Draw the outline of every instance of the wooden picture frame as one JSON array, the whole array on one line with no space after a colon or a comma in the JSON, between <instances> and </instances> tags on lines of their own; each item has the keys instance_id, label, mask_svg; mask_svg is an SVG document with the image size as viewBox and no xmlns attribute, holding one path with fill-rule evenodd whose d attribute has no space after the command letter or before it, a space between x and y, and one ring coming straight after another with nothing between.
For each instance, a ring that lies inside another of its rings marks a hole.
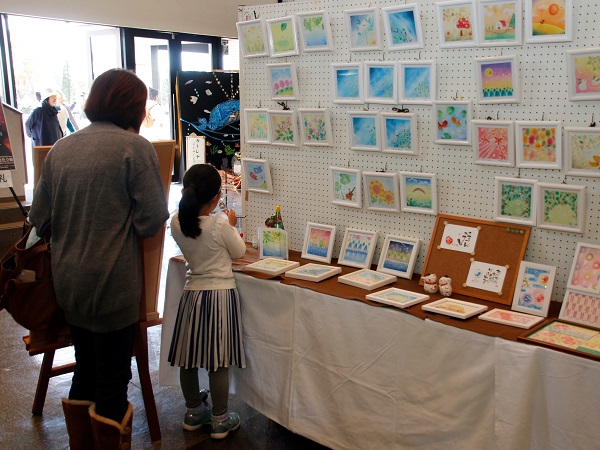
<instances>
[{"instance_id":1,"label":"wooden picture frame","mask_svg":"<svg viewBox=\"0 0 600 450\"><path fill-rule=\"evenodd\" d=\"M400 185L401 211L433 215L437 214L438 208L437 175L434 173L410 172L399 172L400 179L399 180Z\"/></svg>"},{"instance_id":2,"label":"wooden picture frame","mask_svg":"<svg viewBox=\"0 0 600 450\"><path fill-rule=\"evenodd\" d=\"M272 100L296 100L300 98L298 78L295 63L284 63L266 64L270 92Z\"/></svg>"},{"instance_id":3,"label":"wooden picture frame","mask_svg":"<svg viewBox=\"0 0 600 450\"><path fill-rule=\"evenodd\" d=\"M537 205L537 198L538 192L536 186L538 180L518 178L495 177L495 209L494 220L512 223L534 226L536 225Z\"/></svg>"},{"instance_id":4,"label":"wooden picture frame","mask_svg":"<svg viewBox=\"0 0 600 450\"><path fill-rule=\"evenodd\" d=\"M383 38L381 29L379 8L375 7L364 8L348 10L343 11L344 15L344 20L348 42L348 50L352 52L365 51L375 51L383 49Z\"/></svg>"},{"instance_id":5,"label":"wooden picture frame","mask_svg":"<svg viewBox=\"0 0 600 450\"><path fill-rule=\"evenodd\" d=\"M305 232L302 250L301 258L324 262L328 264L331 262L336 234L336 226L315 223L309 222Z\"/></svg>"},{"instance_id":6,"label":"wooden picture frame","mask_svg":"<svg viewBox=\"0 0 600 450\"><path fill-rule=\"evenodd\" d=\"M392 287L390 288L366 295L366 299L370 300L399 308L404 309L430 299L429 295L414 292Z\"/></svg>"},{"instance_id":7,"label":"wooden picture frame","mask_svg":"<svg viewBox=\"0 0 600 450\"><path fill-rule=\"evenodd\" d=\"M579 177L600 177L600 128L590 127L564 127L564 140L565 158L566 174Z\"/></svg>"},{"instance_id":8,"label":"wooden picture frame","mask_svg":"<svg viewBox=\"0 0 600 450\"><path fill-rule=\"evenodd\" d=\"M338 277L338 282L367 290L371 290L379 288L386 285L391 284L398 280L395 276L378 272L370 269L362 269Z\"/></svg>"},{"instance_id":9,"label":"wooden picture frame","mask_svg":"<svg viewBox=\"0 0 600 450\"><path fill-rule=\"evenodd\" d=\"M261 259L268 258L274 258L288 260L289 256L288 247L288 238L287 231L283 229L275 228L259 227L259 256Z\"/></svg>"},{"instance_id":10,"label":"wooden picture frame","mask_svg":"<svg viewBox=\"0 0 600 450\"><path fill-rule=\"evenodd\" d=\"M477 102L480 104L513 104L520 103L520 87L518 55L511 55L509 56L474 58L475 79L477 83Z\"/></svg>"},{"instance_id":11,"label":"wooden picture frame","mask_svg":"<svg viewBox=\"0 0 600 450\"><path fill-rule=\"evenodd\" d=\"M569 42L573 40L573 4L572 0L553 0L550 4L543 0L524 0L525 14L524 18L525 24L525 43L534 43Z\"/></svg>"},{"instance_id":12,"label":"wooden picture frame","mask_svg":"<svg viewBox=\"0 0 600 450\"><path fill-rule=\"evenodd\" d=\"M521 261L512 303L512 310L547 318L556 275L557 268L553 266L525 261Z\"/></svg>"},{"instance_id":13,"label":"wooden picture frame","mask_svg":"<svg viewBox=\"0 0 600 450\"><path fill-rule=\"evenodd\" d=\"M413 113L390 113L382 112L379 114L381 123L381 140L382 152L409 155L418 155L419 144L418 139L418 129L417 125L418 121L417 114Z\"/></svg>"},{"instance_id":14,"label":"wooden picture frame","mask_svg":"<svg viewBox=\"0 0 600 450\"><path fill-rule=\"evenodd\" d=\"M398 61L398 73L399 79L398 86L399 96L398 103L418 104L431 105L437 98L437 85L436 62L433 60L427 60L407 61Z\"/></svg>"},{"instance_id":15,"label":"wooden picture frame","mask_svg":"<svg viewBox=\"0 0 600 450\"><path fill-rule=\"evenodd\" d=\"M248 269L249 270L256 271L267 274L275 276L291 270L299 266L299 262L293 261L277 258L267 257L269 258L262 259L256 262L244 266L244 270Z\"/></svg>"},{"instance_id":16,"label":"wooden picture frame","mask_svg":"<svg viewBox=\"0 0 600 450\"><path fill-rule=\"evenodd\" d=\"M270 165L268 160L264 159L243 158L241 159L242 165L242 176L245 181L245 190L255 192L271 194L273 193L273 188L270 169Z\"/></svg>"},{"instance_id":17,"label":"wooden picture frame","mask_svg":"<svg viewBox=\"0 0 600 450\"><path fill-rule=\"evenodd\" d=\"M478 316L478 319L525 329L529 329L543 321L545 317L534 316L529 314L525 314L513 311L508 311L503 309L495 308Z\"/></svg>"},{"instance_id":18,"label":"wooden picture frame","mask_svg":"<svg viewBox=\"0 0 600 450\"><path fill-rule=\"evenodd\" d=\"M576 291L568 289L562 302L559 315L559 319L593 327L600 328L600 296Z\"/></svg>"},{"instance_id":19,"label":"wooden picture frame","mask_svg":"<svg viewBox=\"0 0 600 450\"><path fill-rule=\"evenodd\" d=\"M346 228L338 260L338 264L359 268L370 268L374 253L377 244L378 232L369 231L352 228Z\"/></svg>"},{"instance_id":20,"label":"wooden picture frame","mask_svg":"<svg viewBox=\"0 0 600 450\"><path fill-rule=\"evenodd\" d=\"M299 141L298 137L299 135L298 131L297 114L295 110L268 110L269 117L270 137L271 145L290 147L297 147Z\"/></svg>"},{"instance_id":21,"label":"wooden picture frame","mask_svg":"<svg viewBox=\"0 0 600 450\"><path fill-rule=\"evenodd\" d=\"M374 151L381 152L380 123L378 111L348 111L349 143L349 148L353 150Z\"/></svg>"},{"instance_id":22,"label":"wooden picture frame","mask_svg":"<svg viewBox=\"0 0 600 450\"><path fill-rule=\"evenodd\" d=\"M268 42L267 38L266 25L263 19L255 19L236 23L236 27L238 32L239 44L240 51L244 58L250 58L268 56L269 52Z\"/></svg>"},{"instance_id":23,"label":"wooden picture frame","mask_svg":"<svg viewBox=\"0 0 600 450\"><path fill-rule=\"evenodd\" d=\"M538 182L537 186L538 190L538 200L537 227L550 230L571 232L578 233L584 233L586 219L585 215L586 201L586 186L548 183L544 183Z\"/></svg>"},{"instance_id":24,"label":"wooden picture frame","mask_svg":"<svg viewBox=\"0 0 600 450\"><path fill-rule=\"evenodd\" d=\"M398 96L398 90L397 64L393 61L363 61L365 86L365 103L392 104L396 105Z\"/></svg>"},{"instance_id":25,"label":"wooden picture frame","mask_svg":"<svg viewBox=\"0 0 600 450\"><path fill-rule=\"evenodd\" d=\"M433 142L438 144L459 145L471 145L472 101L433 101L433 119L436 130L435 138Z\"/></svg>"},{"instance_id":26,"label":"wooden picture frame","mask_svg":"<svg viewBox=\"0 0 600 450\"><path fill-rule=\"evenodd\" d=\"M378 271L394 275L401 278L412 279L414 268L419 255L421 240L408 238L403 236L387 235L384 241L377 269Z\"/></svg>"},{"instance_id":27,"label":"wooden picture frame","mask_svg":"<svg viewBox=\"0 0 600 450\"><path fill-rule=\"evenodd\" d=\"M418 2L413 4L396 5L381 8L384 26L385 43L388 50L407 50L423 48L424 44L421 22L421 14Z\"/></svg>"},{"instance_id":28,"label":"wooden picture frame","mask_svg":"<svg viewBox=\"0 0 600 450\"><path fill-rule=\"evenodd\" d=\"M244 126L246 141L247 144L270 144L270 132L269 125L270 123L267 109L251 108L246 108L244 111Z\"/></svg>"},{"instance_id":29,"label":"wooden picture frame","mask_svg":"<svg viewBox=\"0 0 600 450\"><path fill-rule=\"evenodd\" d=\"M485 47L496 46L518 46L522 45L522 0L478 0L478 24L479 46Z\"/></svg>"},{"instance_id":30,"label":"wooden picture frame","mask_svg":"<svg viewBox=\"0 0 600 450\"><path fill-rule=\"evenodd\" d=\"M286 272L285 273L286 278L293 278L308 281L319 282L342 272L342 268L338 266L331 266L319 264L309 263Z\"/></svg>"},{"instance_id":31,"label":"wooden picture frame","mask_svg":"<svg viewBox=\"0 0 600 450\"><path fill-rule=\"evenodd\" d=\"M515 128L516 156L516 166L521 168L562 169L561 121L515 121Z\"/></svg>"},{"instance_id":32,"label":"wooden picture frame","mask_svg":"<svg viewBox=\"0 0 600 450\"><path fill-rule=\"evenodd\" d=\"M514 121L487 120L472 120L473 136L474 164L510 167L514 167L515 163L515 144Z\"/></svg>"},{"instance_id":33,"label":"wooden picture frame","mask_svg":"<svg viewBox=\"0 0 600 450\"><path fill-rule=\"evenodd\" d=\"M387 212L400 212L400 195L398 183L398 174L395 172L390 173L380 172L372 172L362 171L365 201L365 204L368 210Z\"/></svg>"},{"instance_id":34,"label":"wooden picture frame","mask_svg":"<svg viewBox=\"0 0 600 450\"><path fill-rule=\"evenodd\" d=\"M313 11L298 13L296 15L302 53L334 51L330 21L328 13L323 10L319 11Z\"/></svg>"},{"instance_id":35,"label":"wooden picture frame","mask_svg":"<svg viewBox=\"0 0 600 450\"><path fill-rule=\"evenodd\" d=\"M271 57L283 57L299 55L297 36L296 21L293 15L292 16L288 16L271 19L266 19L266 24L269 48L269 53Z\"/></svg>"},{"instance_id":36,"label":"wooden picture frame","mask_svg":"<svg viewBox=\"0 0 600 450\"><path fill-rule=\"evenodd\" d=\"M356 208L362 208L362 174L360 170L347 168L334 167L330 167L331 183L331 203L342 206L346 206Z\"/></svg>"},{"instance_id":37,"label":"wooden picture frame","mask_svg":"<svg viewBox=\"0 0 600 450\"><path fill-rule=\"evenodd\" d=\"M600 100L600 64L598 63L600 55L600 47L572 50L567 50L568 90L568 100L573 101Z\"/></svg>"},{"instance_id":38,"label":"wooden picture frame","mask_svg":"<svg viewBox=\"0 0 600 450\"><path fill-rule=\"evenodd\" d=\"M312 146L333 146L333 136L331 124L331 117L330 110L326 108L298 108L300 128L301 145Z\"/></svg>"},{"instance_id":39,"label":"wooden picture frame","mask_svg":"<svg viewBox=\"0 0 600 450\"><path fill-rule=\"evenodd\" d=\"M484 305L480 305L476 303L453 299L454 298L442 298L442 299L429 303L425 304L421 306L422 310L465 320L481 313L487 311L488 307Z\"/></svg>"},{"instance_id":40,"label":"wooden picture frame","mask_svg":"<svg viewBox=\"0 0 600 450\"><path fill-rule=\"evenodd\" d=\"M332 78L331 82L333 103L340 104L364 104L364 92L363 69L362 63L333 63L331 67Z\"/></svg>"},{"instance_id":41,"label":"wooden picture frame","mask_svg":"<svg viewBox=\"0 0 600 450\"><path fill-rule=\"evenodd\" d=\"M475 1L467 0L452 0L448 1L439 1L435 3L440 48L474 47L479 42L476 25L477 23Z\"/></svg>"},{"instance_id":42,"label":"wooden picture frame","mask_svg":"<svg viewBox=\"0 0 600 450\"><path fill-rule=\"evenodd\" d=\"M582 242L578 242L576 247L575 254L570 270L569 276L567 280L567 288L569 289L592 294L600 294L600 245Z\"/></svg>"}]
</instances>

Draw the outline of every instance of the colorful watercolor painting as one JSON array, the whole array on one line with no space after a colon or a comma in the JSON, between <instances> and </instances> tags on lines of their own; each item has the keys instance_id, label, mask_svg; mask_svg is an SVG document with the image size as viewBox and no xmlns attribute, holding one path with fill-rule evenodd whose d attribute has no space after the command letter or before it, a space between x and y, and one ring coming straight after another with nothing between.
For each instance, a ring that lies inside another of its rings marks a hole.
<instances>
[{"instance_id":1,"label":"colorful watercolor painting","mask_svg":"<svg viewBox=\"0 0 600 450\"><path fill-rule=\"evenodd\" d=\"M517 56L511 56L507 57L492 57L475 59L476 77L478 88L478 101L483 104L496 103L515 103L519 102L520 93L518 77L518 60Z\"/></svg>"},{"instance_id":2,"label":"colorful watercolor painting","mask_svg":"<svg viewBox=\"0 0 600 450\"><path fill-rule=\"evenodd\" d=\"M526 42L560 42L572 40L571 33L572 23L572 11L573 7L572 0L525 0L525 16Z\"/></svg>"},{"instance_id":3,"label":"colorful watercolor painting","mask_svg":"<svg viewBox=\"0 0 600 450\"><path fill-rule=\"evenodd\" d=\"M575 290L592 293L600 294L600 246L578 242L568 281L567 287Z\"/></svg>"},{"instance_id":4,"label":"colorful watercolor painting","mask_svg":"<svg viewBox=\"0 0 600 450\"><path fill-rule=\"evenodd\" d=\"M268 193L272 193L272 182L270 172L270 166L268 160L246 158L242 158L242 172L246 185L246 189L249 191Z\"/></svg>"},{"instance_id":5,"label":"colorful watercolor painting","mask_svg":"<svg viewBox=\"0 0 600 450\"><path fill-rule=\"evenodd\" d=\"M292 261L286 260L279 258L267 257L269 258L262 259L254 263L246 265L243 270L249 270L261 272L266 273L270 275L277 275L293 269L299 266L299 262Z\"/></svg>"},{"instance_id":6,"label":"colorful watercolor painting","mask_svg":"<svg viewBox=\"0 0 600 450\"><path fill-rule=\"evenodd\" d=\"M331 29L328 14L324 11L316 11L312 12L302 13L297 14L302 47L303 52L330 51L333 49Z\"/></svg>"},{"instance_id":7,"label":"colorful watercolor painting","mask_svg":"<svg viewBox=\"0 0 600 450\"><path fill-rule=\"evenodd\" d=\"M365 102L375 103L396 104L397 98L397 90L396 63L392 62L365 62L366 92Z\"/></svg>"},{"instance_id":8,"label":"colorful watercolor painting","mask_svg":"<svg viewBox=\"0 0 600 450\"><path fill-rule=\"evenodd\" d=\"M332 65L333 103L349 103L351 104L363 103L362 64L353 64L341 63Z\"/></svg>"},{"instance_id":9,"label":"colorful watercolor painting","mask_svg":"<svg viewBox=\"0 0 600 450\"><path fill-rule=\"evenodd\" d=\"M595 128L565 127L565 142L567 170L568 175L585 176L600 177L600 130Z\"/></svg>"},{"instance_id":10,"label":"colorful watercolor painting","mask_svg":"<svg viewBox=\"0 0 600 450\"><path fill-rule=\"evenodd\" d=\"M301 136L303 145L316 146L329 146L333 145L333 138L332 134L330 113L328 109L299 109L298 112L300 116L300 122L302 129Z\"/></svg>"},{"instance_id":11,"label":"colorful watercolor painting","mask_svg":"<svg viewBox=\"0 0 600 450\"><path fill-rule=\"evenodd\" d=\"M304 258L330 263L335 239L336 230L335 226L326 225L314 223L308 223L306 229L301 257Z\"/></svg>"},{"instance_id":12,"label":"colorful watercolor painting","mask_svg":"<svg viewBox=\"0 0 600 450\"><path fill-rule=\"evenodd\" d=\"M437 183L436 174L400 172L401 206L402 211L407 212L413 212L429 214L437 214Z\"/></svg>"},{"instance_id":13,"label":"colorful watercolor painting","mask_svg":"<svg viewBox=\"0 0 600 450\"><path fill-rule=\"evenodd\" d=\"M479 316L478 319L499 323L520 328L528 329L540 322L544 320L544 318L501 309L496 308Z\"/></svg>"},{"instance_id":14,"label":"colorful watercolor painting","mask_svg":"<svg viewBox=\"0 0 600 450\"><path fill-rule=\"evenodd\" d=\"M399 64L400 77L399 98L399 102L422 104L431 104L436 98L436 66L434 61L420 61L416 62L402 61Z\"/></svg>"},{"instance_id":15,"label":"colorful watercolor painting","mask_svg":"<svg viewBox=\"0 0 600 450\"><path fill-rule=\"evenodd\" d=\"M571 350L578 354L584 353L597 359L600 355L600 333L598 330L586 328L557 320L556 319L548 324L543 324L534 329L532 333L526 336L521 336L517 339L535 342L554 348L565 350Z\"/></svg>"},{"instance_id":16,"label":"colorful watercolor painting","mask_svg":"<svg viewBox=\"0 0 600 450\"><path fill-rule=\"evenodd\" d=\"M359 208L362 206L362 178L361 171L357 169L350 169L334 167L330 167L331 176L332 194L331 199L332 203L343 206L347 206Z\"/></svg>"},{"instance_id":17,"label":"colorful watercolor painting","mask_svg":"<svg viewBox=\"0 0 600 450\"><path fill-rule=\"evenodd\" d=\"M267 144L270 142L269 133L269 123L267 110L253 109L244 109L245 117L246 143Z\"/></svg>"},{"instance_id":18,"label":"colorful watercolor painting","mask_svg":"<svg viewBox=\"0 0 600 450\"><path fill-rule=\"evenodd\" d=\"M456 47L473 46L477 44L475 6L472 1L459 1L436 2L436 6L440 43L440 47Z\"/></svg>"},{"instance_id":19,"label":"colorful watercolor painting","mask_svg":"<svg viewBox=\"0 0 600 450\"><path fill-rule=\"evenodd\" d=\"M294 278L316 282L318 282L328 278L341 272L342 268L338 266L330 266L326 265L309 263L292 270L285 273L286 278Z\"/></svg>"},{"instance_id":20,"label":"colorful watercolor painting","mask_svg":"<svg viewBox=\"0 0 600 450\"><path fill-rule=\"evenodd\" d=\"M367 203L367 208L371 210L394 212L400 212L399 199L399 188L398 184L397 173L363 172L363 183L365 187L366 194L365 198Z\"/></svg>"},{"instance_id":21,"label":"colorful watercolor painting","mask_svg":"<svg viewBox=\"0 0 600 450\"><path fill-rule=\"evenodd\" d=\"M269 111L271 138L271 145L292 146L297 146L298 140L296 113L295 111Z\"/></svg>"},{"instance_id":22,"label":"colorful watercolor painting","mask_svg":"<svg viewBox=\"0 0 600 450\"><path fill-rule=\"evenodd\" d=\"M523 261L521 261L512 304L513 310L545 317L548 315L549 307L556 274L556 267L552 266Z\"/></svg>"},{"instance_id":23,"label":"colorful watercolor painting","mask_svg":"<svg viewBox=\"0 0 600 450\"><path fill-rule=\"evenodd\" d=\"M280 57L284 56L297 55L298 51L296 31L295 21L293 16L289 16L280 18L267 20L267 29L269 38L270 50L270 55L273 57Z\"/></svg>"},{"instance_id":24,"label":"colorful watercolor painting","mask_svg":"<svg viewBox=\"0 0 600 450\"><path fill-rule=\"evenodd\" d=\"M585 186L579 186L563 184L537 183L540 191L539 196L538 227L548 229L583 233L585 224Z\"/></svg>"},{"instance_id":25,"label":"colorful watercolor painting","mask_svg":"<svg viewBox=\"0 0 600 450\"><path fill-rule=\"evenodd\" d=\"M469 145L471 138L470 133L471 109L471 102L463 102L457 101L455 102L434 102L434 116L436 121L437 129L436 139L434 139L434 143L447 144Z\"/></svg>"},{"instance_id":26,"label":"colorful watercolor painting","mask_svg":"<svg viewBox=\"0 0 600 450\"><path fill-rule=\"evenodd\" d=\"M515 163L514 142L514 126L513 121L474 120L472 122L474 133L473 144L476 164L504 166L513 167Z\"/></svg>"},{"instance_id":27,"label":"colorful watercolor painting","mask_svg":"<svg viewBox=\"0 0 600 450\"><path fill-rule=\"evenodd\" d=\"M529 180L518 178L512 178L496 177L496 214L495 220L536 226L537 198L536 180Z\"/></svg>"},{"instance_id":28,"label":"colorful watercolor painting","mask_svg":"<svg viewBox=\"0 0 600 450\"><path fill-rule=\"evenodd\" d=\"M292 100L297 99L299 95L298 88L298 84L296 68L294 63L285 63L281 64L267 64L267 69L269 77L271 89L271 98L274 100Z\"/></svg>"},{"instance_id":29,"label":"colorful watercolor painting","mask_svg":"<svg viewBox=\"0 0 600 450\"><path fill-rule=\"evenodd\" d=\"M339 281L348 284L368 289L372 289L379 286L383 283L387 284L394 281L395 277L392 278L388 275L371 270L363 270L355 272L340 277Z\"/></svg>"},{"instance_id":30,"label":"colorful watercolor painting","mask_svg":"<svg viewBox=\"0 0 600 450\"><path fill-rule=\"evenodd\" d=\"M418 257L421 241L418 239L410 239L397 236L386 236L377 270L383 272L410 279L412 276L417 257Z\"/></svg>"},{"instance_id":31,"label":"colorful watercolor painting","mask_svg":"<svg viewBox=\"0 0 600 450\"><path fill-rule=\"evenodd\" d=\"M382 8L387 47L391 50L403 50L423 47L423 39L420 20L420 13L419 4L415 4L391 6Z\"/></svg>"},{"instance_id":32,"label":"colorful watercolor painting","mask_svg":"<svg viewBox=\"0 0 600 450\"><path fill-rule=\"evenodd\" d=\"M367 8L358 10L344 11L346 18L346 24L348 36L349 48L350 51L363 51L378 50L382 48L381 28L379 22L379 8Z\"/></svg>"},{"instance_id":33,"label":"colorful watercolor painting","mask_svg":"<svg viewBox=\"0 0 600 450\"><path fill-rule=\"evenodd\" d=\"M569 100L573 101L590 100L596 100L600 99L600 48L590 48L592 49L572 50L567 51L568 78L569 84Z\"/></svg>"},{"instance_id":34,"label":"colorful watercolor painting","mask_svg":"<svg viewBox=\"0 0 600 450\"><path fill-rule=\"evenodd\" d=\"M518 121L516 124L516 142L517 150L516 155L517 167L534 168L562 169L561 122L550 122Z\"/></svg>"},{"instance_id":35,"label":"colorful watercolor painting","mask_svg":"<svg viewBox=\"0 0 600 450\"><path fill-rule=\"evenodd\" d=\"M565 320L577 323L596 327L600 327L600 297L595 295L586 294L570 290L568 290L562 303L559 319Z\"/></svg>"},{"instance_id":36,"label":"colorful watercolor painting","mask_svg":"<svg viewBox=\"0 0 600 450\"><path fill-rule=\"evenodd\" d=\"M348 228L346 229L338 261L339 264L362 268L366 268L370 267L374 251L377 244L377 239L378 233Z\"/></svg>"},{"instance_id":37,"label":"colorful watercolor painting","mask_svg":"<svg viewBox=\"0 0 600 450\"><path fill-rule=\"evenodd\" d=\"M355 111L349 111L348 115L350 122L350 148L356 150L365 150L376 151L380 150L379 127L379 117L377 112Z\"/></svg>"},{"instance_id":38,"label":"colorful watercolor painting","mask_svg":"<svg viewBox=\"0 0 600 450\"><path fill-rule=\"evenodd\" d=\"M387 152L416 155L418 152L417 116L413 113L381 113L383 142L382 147L383 152Z\"/></svg>"},{"instance_id":39,"label":"colorful watercolor painting","mask_svg":"<svg viewBox=\"0 0 600 450\"><path fill-rule=\"evenodd\" d=\"M521 19L522 9L520 0L480 0L480 15L479 20L481 25L479 33L481 40L480 45L521 45Z\"/></svg>"},{"instance_id":40,"label":"colorful watercolor painting","mask_svg":"<svg viewBox=\"0 0 600 450\"><path fill-rule=\"evenodd\" d=\"M417 293L396 288L389 288L366 296L367 299L393 306L403 309L429 299L428 295Z\"/></svg>"},{"instance_id":41,"label":"colorful watercolor painting","mask_svg":"<svg viewBox=\"0 0 600 450\"><path fill-rule=\"evenodd\" d=\"M265 25L263 19L258 19L249 21L236 23L240 43L240 48L244 57L248 58L252 57L267 56L268 52Z\"/></svg>"},{"instance_id":42,"label":"colorful watercolor painting","mask_svg":"<svg viewBox=\"0 0 600 450\"><path fill-rule=\"evenodd\" d=\"M281 229L261 228L260 233L260 258L278 258L287 260L288 256L288 241L287 232Z\"/></svg>"}]
</instances>

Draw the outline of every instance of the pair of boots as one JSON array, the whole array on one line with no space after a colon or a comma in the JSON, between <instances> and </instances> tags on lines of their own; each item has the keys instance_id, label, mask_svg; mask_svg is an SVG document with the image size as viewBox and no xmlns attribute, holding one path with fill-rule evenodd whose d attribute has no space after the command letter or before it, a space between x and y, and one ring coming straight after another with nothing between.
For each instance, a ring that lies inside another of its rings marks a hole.
<instances>
[{"instance_id":1,"label":"pair of boots","mask_svg":"<svg viewBox=\"0 0 600 450\"><path fill-rule=\"evenodd\" d=\"M94 403L89 401L71 400L63 398L62 403L69 439L70 450L131 450L133 405L129 403L126 413L121 423L96 414Z\"/></svg>"}]
</instances>

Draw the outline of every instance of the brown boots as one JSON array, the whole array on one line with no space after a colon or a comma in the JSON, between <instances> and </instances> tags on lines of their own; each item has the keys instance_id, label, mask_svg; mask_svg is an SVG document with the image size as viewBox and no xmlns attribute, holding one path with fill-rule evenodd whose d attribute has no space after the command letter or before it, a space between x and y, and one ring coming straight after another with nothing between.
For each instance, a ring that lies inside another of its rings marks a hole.
<instances>
[{"instance_id":1,"label":"brown boots","mask_svg":"<svg viewBox=\"0 0 600 450\"><path fill-rule=\"evenodd\" d=\"M62 403L69 440L69 445L71 450L85 450L94 449L94 442L92 432L92 423L90 419L89 409L94 403L87 401L71 400L62 397Z\"/></svg>"}]
</instances>

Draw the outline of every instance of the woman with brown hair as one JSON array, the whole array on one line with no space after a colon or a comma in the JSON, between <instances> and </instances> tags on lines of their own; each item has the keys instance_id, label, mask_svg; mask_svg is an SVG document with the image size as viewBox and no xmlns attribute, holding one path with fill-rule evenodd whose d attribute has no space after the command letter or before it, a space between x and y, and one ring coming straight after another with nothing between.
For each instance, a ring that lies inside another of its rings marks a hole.
<instances>
[{"instance_id":1,"label":"woman with brown hair","mask_svg":"<svg viewBox=\"0 0 600 450\"><path fill-rule=\"evenodd\" d=\"M127 390L131 375L131 363L142 288L142 266L138 238L150 238L159 231L168 217L167 204L159 173L158 160L153 146L138 134L144 116L147 92L145 84L132 72L120 69L112 69L100 75L93 83L84 110L92 124L87 127L58 141L46 157L30 211L29 220L41 235L50 229L52 237L52 269L57 300L64 312L70 327L75 353L76 364L68 399L62 399L71 448L120 448L131 441L132 406L127 400Z\"/></svg>"}]
</instances>

